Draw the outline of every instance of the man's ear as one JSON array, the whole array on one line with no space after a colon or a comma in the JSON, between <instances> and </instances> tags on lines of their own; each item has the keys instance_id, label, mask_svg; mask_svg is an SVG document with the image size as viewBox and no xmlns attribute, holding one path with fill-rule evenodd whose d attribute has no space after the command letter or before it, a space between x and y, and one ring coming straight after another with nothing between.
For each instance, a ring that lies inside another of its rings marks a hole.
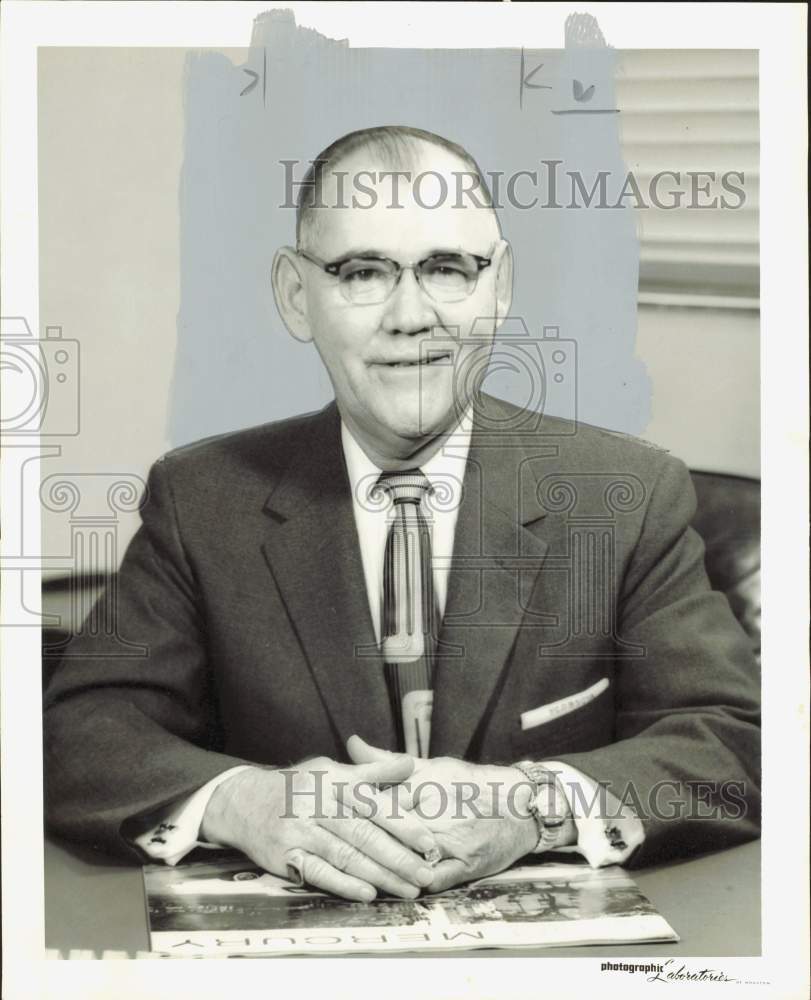
<instances>
[{"instance_id":1,"label":"man's ear","mask_svg":"<svg viewBox=\"0 0 811 1000\"><path fill-rule=\"evenodd\" d=\"M311 342L312 338L306 307L305 293L300 272L301 263L292 247L282 247L275 254L272 267L271 278L274 297L277 308L291 336L303 343Z\"/></svg>"},{"instance_id":2,"label":"man's ear","mask_svg":"<svg viewBox=\"0 0 811 1000\"><path fill-rule=\"evenodd\" d=\"M497 328L501 325L504 319L509 313L512 301L513 287L513 257L511 245L507 241L503 241L503 251L498 258L496 266L496 275L495 279Z\"/></svg>"}]
</instances>

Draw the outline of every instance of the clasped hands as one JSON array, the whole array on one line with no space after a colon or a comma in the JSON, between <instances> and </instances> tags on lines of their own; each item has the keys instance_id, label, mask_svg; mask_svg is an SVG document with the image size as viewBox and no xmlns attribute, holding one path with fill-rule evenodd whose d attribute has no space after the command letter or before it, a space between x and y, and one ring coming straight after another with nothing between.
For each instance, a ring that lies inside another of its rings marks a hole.
<instances>
[{"instance_id":1,"label":"clasped hands","mask_svg":"<svg viewBox=\"0 0 811 1000\"><path fill-rule=\"evenodd\" d=\"M266 870L284 876L293 868L311 886L353 900L369 901L381 893L409 899L503 870L537 846L538 826L527 808L532 788L518 768L493 765L478 765L447 757L419 759L374 748L355 735L347 743L350 766L322 756L287 769L248 768L223 781L212 794L201 825L201 836L207 841L237 848Z\"/></svg>"}]
</instances>

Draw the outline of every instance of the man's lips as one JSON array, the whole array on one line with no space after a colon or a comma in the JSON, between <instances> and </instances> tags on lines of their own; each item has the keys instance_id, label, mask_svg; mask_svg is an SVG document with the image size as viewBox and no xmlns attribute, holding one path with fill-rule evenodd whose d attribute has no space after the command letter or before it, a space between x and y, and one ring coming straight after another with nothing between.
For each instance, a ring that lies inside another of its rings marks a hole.
<instances>
[{"instance_id":1,"label":"man's lips","mask_svg":"<svg viewBox=\"0 0 811 1000\"><path fill-rule=\"evenodd\" d=\"M421 358L384 359L373 362L376 366L393 368L408 367L426 367L437 364L444 364L448 362L452 359L452 355L450 351L444 352L435 351Z\"/></svg>"}]
</instances>

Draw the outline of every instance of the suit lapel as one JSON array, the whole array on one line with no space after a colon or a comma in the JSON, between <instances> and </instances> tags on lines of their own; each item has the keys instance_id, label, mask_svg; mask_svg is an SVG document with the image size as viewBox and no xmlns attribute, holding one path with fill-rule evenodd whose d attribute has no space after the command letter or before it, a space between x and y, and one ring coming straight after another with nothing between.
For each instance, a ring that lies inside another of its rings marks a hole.
<instances>
[{"instance_id":1,"label":"suit lapel","mask_svg":"<svg viewBox=\"0 0 811 1000\"><path fill-rule=\"evenodd\" d=\"M533 589L548 546L538 531L545 512L537 499L537 478L520 440L497 442L475 425L465 474L463 497L458 517L446 605L441 631L432 717L430 755L465 756L479 726L490 716L490 708L503 683L508 659L525 615L527 596ZM534 447L533 455L543 457L543 452ZM554 445L547 454L555 454Z\"/></svg>"},{"instance_id":2,"label":"suit lapel","mask_svg":"<svg viewBox=\"0 0 811 1000\"><path fill-rule=\"evenodd\" d=\"M349 486L340 439L340 419L334 402L314 418L308 439L303 440L290 466L264 506L269 521L262 549L305 654L324 705L342 743L355 732L374 745L396 750L390 705L369 608Z\"/></svg>"},{"instance_id":3,"label":"suit lapel","mask_svg":"<svg viewBox=\"0 0 811 1000\"><path fill-rule=\"evenodd\" d=\"M375 746L396 750L396 738L382 664L371 620L349 486L340 438L340 419L334 403L315 416L290 465L266 501L267 527L262 549L302 647L324 705L342 743L354 732ZM537 477L520 441L498 441L474 424L455 536L451 570L438 652L430 754L464 756L503 682L509 656L525 616L526 595L533 589L548 546L539 533L544 511L537 498ZM533 446L534 458L544 454Z\"/></svg>"}]
</instances>

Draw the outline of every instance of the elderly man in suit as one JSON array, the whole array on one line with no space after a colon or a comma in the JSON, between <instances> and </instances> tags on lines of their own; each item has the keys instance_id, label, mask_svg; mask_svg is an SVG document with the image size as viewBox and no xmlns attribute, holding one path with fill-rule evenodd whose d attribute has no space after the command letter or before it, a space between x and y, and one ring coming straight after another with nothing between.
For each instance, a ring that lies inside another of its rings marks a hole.
<instances>
[{"instance_id":1,"label":"elderly man in suit","mask_svg":"<svg viewBox=\"0 0 811 1000\"><path fill-rule=\"evenodd\" d=\"M503 869L531 851L576 850L592 864L635 864L731 844L756 835L758 827L758 689L752 652L725 599L707 585L701 540L689 526L696 502L685 465L661 451L627 437L522 410L480 392L487 357L512 300L512 259L478 167L466 151L438 136L406 127L380 127L342 137L319 156L299 194L296 247L279 249L272 268L276 304L293 338L314 343L334 386L335 401L322 411L201 442L166 455L152 468L142 524L120 568L116 609L120 632L149 648L144 659L120 658L108 637L75 637L46 694L46 809L53 829L96 846L174 863L199 844L237 846L261 865L349 898L370 899L381 891L409 898ZM347 177L364 183L348 192Z\"/></svg>"}]
</instances>

